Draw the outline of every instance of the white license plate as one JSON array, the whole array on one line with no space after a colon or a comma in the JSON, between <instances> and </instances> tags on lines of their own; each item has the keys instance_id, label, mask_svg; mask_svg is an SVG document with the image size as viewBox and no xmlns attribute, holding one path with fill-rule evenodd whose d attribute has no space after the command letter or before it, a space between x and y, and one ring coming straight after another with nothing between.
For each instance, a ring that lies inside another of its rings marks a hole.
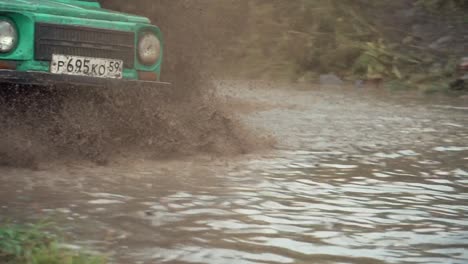
<instances>
[{"instance_id":1,"label":"white license plate","mask_svg":"<svg viewBox=\"0 0 468 264\"><path fill-rule=\"evenodd\" d=\"M52 59L50 70L52 74L59 74L72 75L105 78L121 79L123 75L123 60L106 59L76 56L61 55L53 54Z\"/></svg>"}]
</instances>

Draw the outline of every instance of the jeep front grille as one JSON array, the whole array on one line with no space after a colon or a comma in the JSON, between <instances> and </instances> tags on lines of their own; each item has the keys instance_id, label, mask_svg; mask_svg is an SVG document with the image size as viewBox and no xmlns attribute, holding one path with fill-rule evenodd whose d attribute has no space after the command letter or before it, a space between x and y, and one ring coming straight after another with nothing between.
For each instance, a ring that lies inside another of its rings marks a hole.
<instances>
[{"instance_id":1,"label":"jeep front grille","mask_svg":"<svg viewBox=\"0 0 468 264\"><path fill-rule=\"evenodd\" d=\"M133 32L127 32L102 29L78 26L63 25L43 23L36 23L35 28L35 59L41 61L50 61L53 54L58 54L91 57L124 60L124 68L133 68L135 56L135 36Z\"/></svg>"}]
</instances>

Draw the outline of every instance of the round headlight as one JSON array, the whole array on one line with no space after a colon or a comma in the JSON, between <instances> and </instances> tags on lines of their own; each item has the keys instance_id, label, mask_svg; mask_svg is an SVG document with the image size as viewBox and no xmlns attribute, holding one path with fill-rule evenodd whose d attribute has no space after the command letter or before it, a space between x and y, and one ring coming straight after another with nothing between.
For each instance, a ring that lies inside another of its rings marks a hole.
<instances>
[{"instance_id":1,"label":"round headlight","mask_svg":"<svg viewBox=\"0 0 468 264\"><path fill-rule=\"evenodd\" d=\"M0 20L0 52L2 53L6 53L12 51L16 46L18 37L16 29L14 25L10 22L6 20Z\"/></svg>"},{"instance_id":2,"label":"round headlight","mask_svg":"<svg viewBox=\"0 0 468 264\"><path fill-rule=\"evenodd\" d=\"M146 65L151 65L155 64L158 60L160 56L161 52L161 44L157 36L152 33L145 33L140 37L138 45L138 51L140 62Z\"/></svg>"}]
</instances>

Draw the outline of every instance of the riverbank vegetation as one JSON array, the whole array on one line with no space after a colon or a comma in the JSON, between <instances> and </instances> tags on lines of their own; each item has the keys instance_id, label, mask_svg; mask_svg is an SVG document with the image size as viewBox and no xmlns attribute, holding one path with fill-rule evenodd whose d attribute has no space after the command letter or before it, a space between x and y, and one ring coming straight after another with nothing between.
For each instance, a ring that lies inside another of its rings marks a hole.
<instances>
[{"instance_id":1,"label":"riverbank vegetation","mask_svg":"<svg viewBox=\"0 0 468 264\"><path fill-rule=\"evenodd\" d=\"M40 224L36 225L28 225L22 226L18 225L7 224L0 226L0 263L9 264L102 264L106 263L105 258L99 256L95 256L67 249L63 247L57 237L45 231L45 226Z\"/></svg>"},{"instance_id":2,"label":"riverbank vegetation","mask_svg":"<svg viewBox=\"0 0 468 264\"><path fill-rule=\"evenodd\" d=\"M456 77L456 67L462 57L466 56L468 37L466 30L468 23L468 0L402 0L386 1L364 0L252 0L211 2L191 0L168 1L158 0L136 0L131 2L115 3L109 0L101 0L105 7L122 11L137 13L149 17L162 28L166 36L166 63L164 76L178 81L183 71L176 66L190 64L188 71L209 75L215 78L234 77L270 80L283 79L305 82L318 82L321 75L334 75L344 81L361 83L371 80L383 81L386 87L397 89L417 89L428 92L446 90Z\"/></svg>"},{"instance_id":3,"label":"riverbank vegetation","mask_svg":"<svg viewBox=\"0 0 468 264\"><path fill-rule=\"evenodd\" d=\"M295 1L267 0L250 0L248 7L248 26L231 47L229 57L234 62L230 71L237 72L241 69L246 69L241 73L251 78L284 78L302 81L317 81L322 74L333 74L344 80L383 80L389 88L415 88L427 91L447 89L451 80L456 77L456 66L466 50L466 27L468 23L468 1L464 0L377 1L367 0L301 0Z\"/></svg>"}]
</instances>

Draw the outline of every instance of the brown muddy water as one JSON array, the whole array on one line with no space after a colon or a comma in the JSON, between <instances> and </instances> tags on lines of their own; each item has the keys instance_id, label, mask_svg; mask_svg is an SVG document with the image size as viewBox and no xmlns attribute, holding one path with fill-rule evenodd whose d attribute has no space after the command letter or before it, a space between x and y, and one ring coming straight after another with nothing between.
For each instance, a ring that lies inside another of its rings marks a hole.
<instances>
[{"instance_id":1,"label":"brown muddy water","mask_svg":"<svg viewBox=\"0 0 468 264\"><path fill-rule=\"evenodd\" d=\"M75 162L45 165L38 170L0 168L0 220L15 219L30 221L47 218L54 220L74 247L80 247L108 254L114 263L409 263L468 263L468 104L467 100L402 98L401 96L351 88L323 88L305 91L258 88L258 84L225 82L217 85L226 107L237 113L243 121L259 133L273 134L278 142L274 150L234 157L193 156L180 159L155 160L121 159L104 166Z\"/></svg>"}]
</instances>

